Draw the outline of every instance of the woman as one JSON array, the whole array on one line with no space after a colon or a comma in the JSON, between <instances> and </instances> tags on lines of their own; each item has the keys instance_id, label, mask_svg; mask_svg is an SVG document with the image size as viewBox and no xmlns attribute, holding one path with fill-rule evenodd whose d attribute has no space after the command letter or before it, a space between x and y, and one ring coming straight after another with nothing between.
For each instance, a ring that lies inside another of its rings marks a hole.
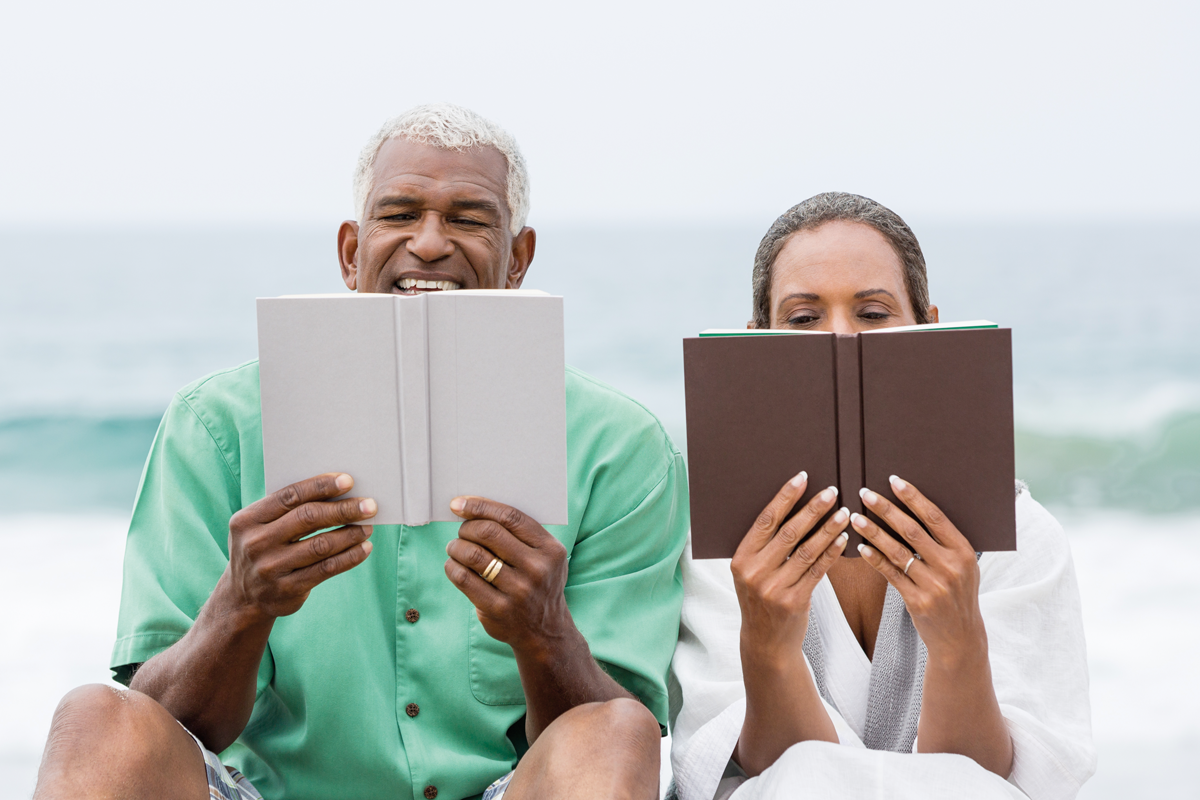
<instances>
[{"instance_id":1,"label":"woman","mask_svg":"<svg viewBox=\"0 0 1200 800\"><path fill-rule=\"evenodd\" d=\"M677 794L684 800L814 797L961 798L1071 798L1094 770L1085 652L1078 594L1069 549L1062 529L1019 482L1015 488L1018 551L977 555L952 523L912 485L893 475L891 489L906 507L895 506L866 486L862 502L906 539L898 543L865 517L840 508L820 528L814 525L839 504L832 486L788 518L808 479L802 471L777 493L730 561L683 559L685 597L680 638L673 663L673 766ZM849 332L938 321L938 309L929 303L923 254L910 229L895 213L864 197L828 192L796 205L775 222L759 246L754 265L754 318L748 327ZM848 525L866 538L855 558L843 558Z\"/></svg>"}]
</instances>

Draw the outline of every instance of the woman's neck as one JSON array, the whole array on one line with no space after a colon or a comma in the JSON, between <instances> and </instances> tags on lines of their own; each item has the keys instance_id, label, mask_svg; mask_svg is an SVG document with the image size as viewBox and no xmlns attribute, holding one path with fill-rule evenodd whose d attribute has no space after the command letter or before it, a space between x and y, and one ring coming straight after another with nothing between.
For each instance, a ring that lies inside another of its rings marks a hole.
<instances>
[{"instance_id":1,"label":"woman's neck","mask_svg":"<svg viewBox=\"0 0 1200 800\"><path fill-rule=\"evenodd\" d=\"M842 557L827 573L847 622L868 658L872 659L876 639L880 625L887 587L886 579L863 559Z\"/></svg>"}]
</instances>

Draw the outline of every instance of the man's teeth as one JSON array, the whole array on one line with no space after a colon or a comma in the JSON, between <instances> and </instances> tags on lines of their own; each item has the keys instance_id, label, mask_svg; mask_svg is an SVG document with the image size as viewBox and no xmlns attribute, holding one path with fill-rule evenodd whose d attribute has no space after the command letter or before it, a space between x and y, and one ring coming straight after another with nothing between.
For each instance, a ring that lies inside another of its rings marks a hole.
<instances>
[{"instance_id":1,"label":"man's teeth","mask_svg":"<svg viewBox=\"0 0 1200 800\"><path fill-rule=\"evenodd\" d=\"M417 289L429 289L445 291L453 291L461 288L459 283L451 281L434 280L412 279L401 279L398 284L402 290Z\"/></svg>"}]
</instances>

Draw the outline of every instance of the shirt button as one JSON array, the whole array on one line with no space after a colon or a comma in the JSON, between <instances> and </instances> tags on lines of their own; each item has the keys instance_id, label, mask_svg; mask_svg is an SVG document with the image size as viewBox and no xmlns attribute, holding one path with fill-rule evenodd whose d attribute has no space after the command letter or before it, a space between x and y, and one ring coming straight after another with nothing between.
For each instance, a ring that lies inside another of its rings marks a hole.
<instances>
[{"instance_id":1,"label":"shirt button","mask_svg":"<svg viewBox=\"0 0 1200 800\"><path fill-rule=\"evenodd\" d=\"M420 710L418 704L414 703L409 703L406 708L406 712L409 717L415 717L419 714Z\"/></svg>"},{"instance_id":2,"label":"shirt button","mask_svg":"<svg viewBox=\"0 0 1200 800\"><path fill-rule=\"evenodd\" d=\"M424 790L424 795L427 800L434 800L438 795L438 789L433 785L427 785Z\"/></svg>"},{"instance_id":3,"label":"shirt button","mask_svg":"<svg viewBox=\"0 0 1200 800\"><path fill-rule=\"evenodd\" d=\"M409 608L405 613L405 619L410 623L415 623L420 619L420 614L418 610L414 608Z\"/></svg>"}]
</instances>

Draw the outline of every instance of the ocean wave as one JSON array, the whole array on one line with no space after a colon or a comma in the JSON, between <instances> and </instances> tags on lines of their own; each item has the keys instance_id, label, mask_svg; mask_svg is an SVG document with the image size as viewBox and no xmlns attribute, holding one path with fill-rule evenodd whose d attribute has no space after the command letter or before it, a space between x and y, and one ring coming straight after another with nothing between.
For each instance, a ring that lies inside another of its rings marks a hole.
<instances>
[{"instance_id":1,"label":"ocean wave","mask_svg":"<svg viewBox=\"0 0 1200 800\"><path fill-rule=\"evenodd\" d=\"M1180 411L1136 433L1118 429L1106 433L1069 431L1056 434L1041 426L1018 426L1015 439L1018 476L1029 483L1035 497L1049 505L1074 508L1109 507L1157 514L1200 509L1200 409ZM158 424L158 416L97 417L70 415L11 418L0 422L0 507L9 513L95 510L130 510L145 459Z\"/></svg>"}]
</instances>

